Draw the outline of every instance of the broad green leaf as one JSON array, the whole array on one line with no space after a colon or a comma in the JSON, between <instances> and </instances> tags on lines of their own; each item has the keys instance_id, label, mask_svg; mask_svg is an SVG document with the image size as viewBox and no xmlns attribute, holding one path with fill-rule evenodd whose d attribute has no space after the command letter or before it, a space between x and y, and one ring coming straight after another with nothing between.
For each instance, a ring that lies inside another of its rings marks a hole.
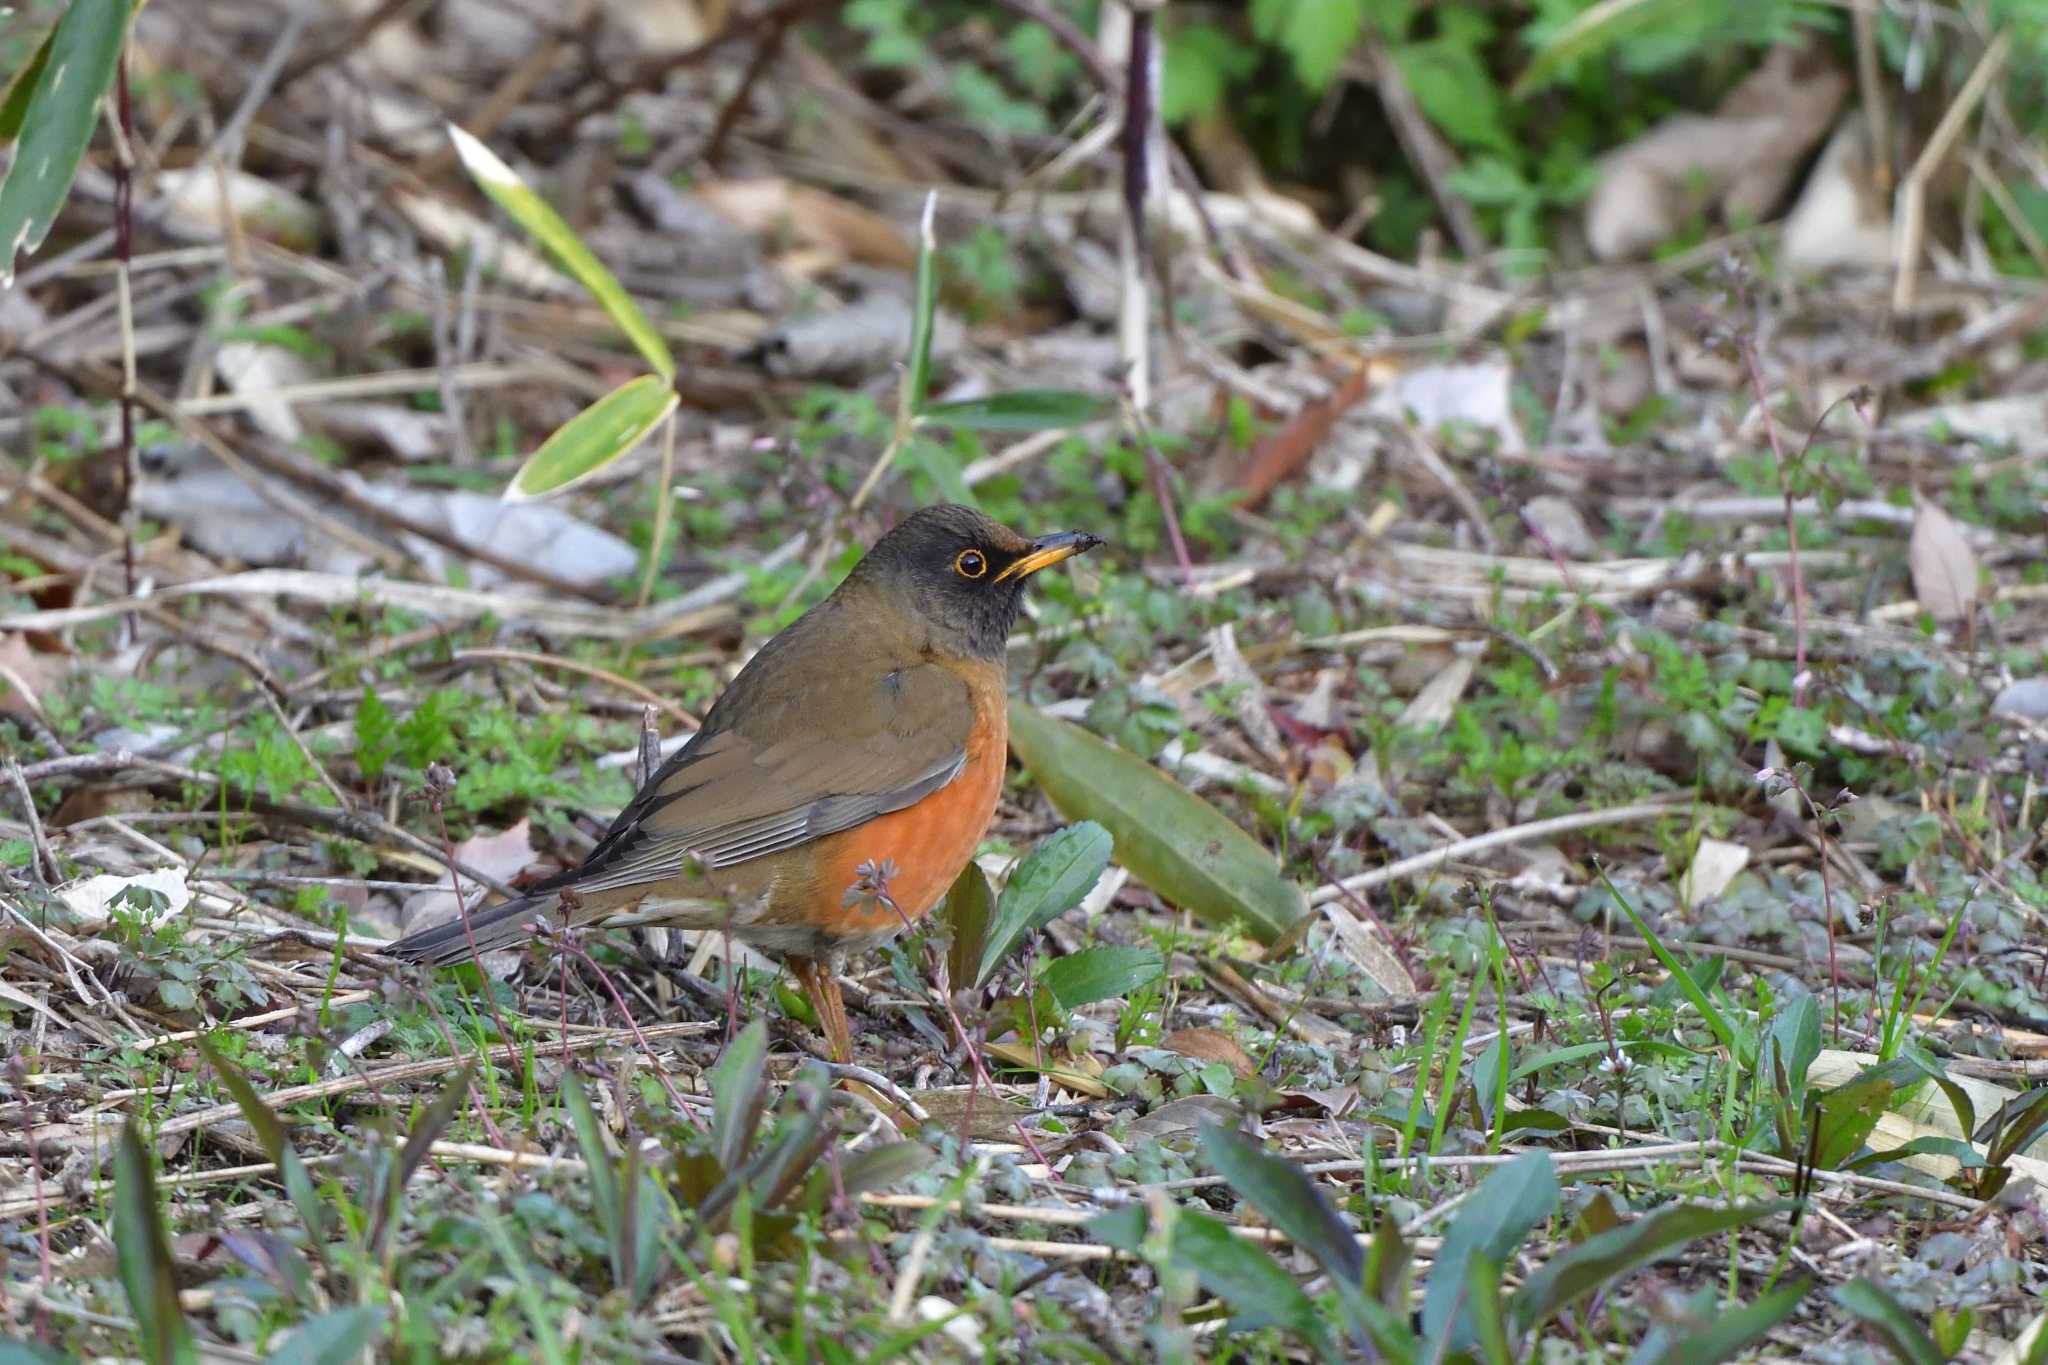
<instances>
[{"instance_id":1,"label":"broad green leaf","mask_svg":"<svg viewBox=\"0 0 2048 1365\"><path fill-rule=\"evenodd\" d=\"M513 501L533 498L564 489L608 466L637 447L677 406L678 396L666 378L644 374L629 381L578 413L544 441L519 470L505 496Z\"/></svg>"},{"instance_id":2,"label":"broad green leaf","mask_svg":"<svg viewBox=\"0 0 2048 1365\"><path fill-rule=\"evenodd\" d=\"M985 874L976 861L970 860L948 892L938 917L950 936L947 957L948 987L955 990L978 984L979 970L992 918L994 896Z\"/></svg>"},{"instance_id":3,"label":"broad green leaf","mask_svg":"<svg viewBox=\"0 0 2048 1365\"><path fill-rule=\"evenodd\" d=\"M1796 1106L1803 1102L1808 1071L1821 1049L1822 1041L1817 1002L1810 992L1801 991L1774 1017L1766 1037L1762 1061L1768 1075L1775 1076L1776 1071L1769 1069L1773 1056L1782 1062L1784 1074L1793 1092L1781 1097Z\"/></svg>"},{"instance_id":4,"label":"broad green leaf","mask_svg":"<svg viewBox=\"0 0 2048 1365\"><path fill-rule=\"evenodd\" d=\"M1895 1087L1889 1079L1864 1075L1840 1087L1822 1092L1813 1100L1812 1165L1821 1170L1838 1170L1863 1147L1891 1100Z\"/></svg>"},{"instance_id":5,"label":"broad green leaf","mask_svg":"<svg viewBox=\"0 0 2048 1365\"><path fill-rule=\"evenodd\" d=\"M632 298L561 217L481 141L452 123L447 126L456 150L470 176L513 220L540 242L587 291L624 333L662 380L672 381L677 367L668 345Z\"/></svg>"},{"instance_id":6,"label":"broad green leaf","mask_svg":"<svg viewBox=\"0 0 2048 1365\"><path fill-rule=\"evenodd\" d=\"M1212 927L1238 923L1268 946L1283 941L1307 920L1306 900L1300 887L1283 875L1275 856L1217 809L1140 758L1071 723L1047 716L1014 699L1010 707L1010 743L1016 755L1066 818L1098 820L1113 835L1116 861L1168 902L1187 909Z\"/></svg>"},{"instance_id":7,"label":"broad green leaf","mask_svg":"<svg viewBox=\"0 0 2048 1365\"><path fill-rule=\"evenodd\" d=\"M820 1206L828 1199L842 1194L849 1199L907 1181L930 1167L936 1160L936 1153L918 1142L900 1141L837 1156L836 1165L826 1164L812 1174L807 1191L807 1199L814 1207Z\"/></svg>"},{"instance_id":8,"label":"broad green leaf","mask_svg":"<svg viewBox=\"0 0 2048 1365\"><path fill-rule=\"evenodd\" d=\"M1239 1196L1316 1261L1338 1291L1341 1308L1355 1333L1370 1335L1375 1324L1366 1291L1367 1257L1351 1231L1312 1180L1296 1163L1274 1154L1240 1132L1218 1125L1205 1125L1197 1138L1203 1157ZM1394 1240L1382 1254L1401 1261L1398 1230L1389 1225L1380 1235Z\"/></svg>"},{"instance_id":9,"label":"broad green leaf","mask_svg":"<svg viewBox=\"0 0 2048 1365\"><path fill-rule=\"evenodd\" d=\"M1078 903L1107 868L1113 847L1109 831L1086 820L1053 833L1022 859L1010 875L1000 897L975 978L976 986L984 985L996 969L1031 934Z\"/></svg>"},{"instance_id":10,"label":"broad green leaf","mask_svg":"<svg viewBox=\"0 0 2048 1365\"><path fill-rule=\"evenodd\" d=\"M1639 33L1658 27L1671 13L1689 8L1696 0L1601 0L1567 22L1540 48L1531 64L1510 89L1511 97L1520 98L1550 82L1566 67Z\"/></svg>"},{"instance_id":11,"label":"broad green leaf","mask_svg":"<svg viewBox=\"0 0 2048 1365\"><path fill-rule=\"evenodd\" d=\"M74 1357L65 1354L32 1342L8 1341L0 1340L0 1365L74 1365Z\"/></svg>"},{"instance_id":12,"label":"broad green leaf","mask_svg":"<svg viewBox=\"0 0 2048 1365\"><path fill-rule=\"evenodd\" d=\"M1426 1281L1422 1317L1422 1335L1427 1342L1440 1343L1448 1339L1453 1350L1468 1350L1476 1343L1476 1332L1468 1302L1468 1264L1475 1252L1503 1265L1533 1229L1550 1217L1558 1205L1559 1189L1554 1164L1548 1152L1526 1152L1491 1173L1446 1232Z\"/></svg>"},{"instance_id":13,"label":"broad green leaf","mask_svg":"<svg viewBox=\"0 0 2048 1365\"><path fill-rule=\"evenodd\" d=\"M237 1067L230 1063L209 1038L198 1039L199 1050L229 1093L269 1159L279 1168L281 1179L306 1232L308 1242L315 1255L326 1262L327 1211L314 1186L308 1169L291 1143L286 1127Z\"/></svg>"},{"instance_id":14,"label":"broad green leaf","mask_svg":"<svg viewBox=\"0 0 2048 1365\"><path fill-rule=\"evenodd\" d=\"M70 188L99 117L99 103L112 84L135 7L129 0L72 0L41 51L31 57L27 89L10 88L0 115L19 129L19 146L0 189L0 289L12 285L17 254L33 252L43 241Z\"/></svg>"},{"instance_id":15,"label":"broad green leaf","mask_svg":"<svg viewBox=\"0 0 2048 1365\"><path fill-rule=\"evenodd\" d=\"M120 1129L115 1154L115 1194L112 1220L117 1266L145 1360L151 1365L187 1365L198 1360L197 1346L180 1307L176 1271L162 1217L149 1154L131 1121Z\"/></svg>"},{"instance_id":16,"label":"broad green leaf","mask_svg":"<svg viewBox=\"0 0 2048 1365\"><path fill-rule=\"evenodd\" d=\"M1039 977L1061 1008L1068 1010L1125 995L1164 973L1164 957L1156 949L1127 946L1106 946L1087 949L1048 963Z\"/></svg>"},{"instance_id":17,"label":"broad green leaf","mask_svg":"<svg viewBox=\"0 0 2048 1365\"><path fill-rule=\"evenodd\" d=\"M1924 1154L1953 1158L1963 1169L1981 1169L1989 1164L1974 1145L1959 1139L1936 1135L1926 1135L1911 1139L1896 1147L1867 1152L1843 1163L1842 1169L1855 1171Z\"/></svg>"},{"instance_id":18,"label":"broad green leaf","mask_svg":"<svg viewBox=\"0 0 2048 1365\"><path fill-rule=\"evenodd\" d=\"M1945 1358L1914 1316L1885 1291L1868 1280L1858 1279L1835 1287L1830 1295L1838 1305L1874 1332L1880 1340L1903 1365L1944 1365Z\"/></svg>"},{"instance_id":19,"label":"broad green leaf","mask_svg":"<svg viewBox=\"0 0 2048 1365\"><path fill-rule=\"evenodd\" d=\"M1500 1294L1502 1271L1500 1263L1481 1250L1475 1250L1467 1260L1468 1307L1477 1339L1480 1358L1490 1365L1512 1365L1513 1358L1505 1328Z\"/></svg>"},{"instance_id":20,"label":"broad green leaf","mask_svg":"<svg viewBox=\"0 0 2048 1365\"><path fill-rule=\"evenodd\" d=\"M306 1321L291 1331L282 1344L266 1358L266 1365L352 1365L361 1360L381 1323L384 1309L373 1306L354 1306L334 1310Z\"/></svg>"},{"instance_id":21,"label":"broad green leaf","mask_svg":"<svg viewBox=\"0 0 2048 1365\"><path fill-rule=\"evenodd\" d=\"M1265 1251L1235 1234L1229 1225L1211 1215L1184 1208L1172 1209L1168 1260L1195 1273L1203 1288L1230 1306L1238 1326L1250 1330L1273 1325L1290 1330L1310 1341L1318 1349L1318 1359L1337 1359L1315 1305L1290 1274ZM1088 1233L1098 1241L1132 1255L1145 1255L1148 1243L1149 1214L1145 1206L1132 1204L1097 1217L1087 1224Z\"/></svg>"},{"instance_id":22,"label":"broad green leaf","mask_svg":"<svg viewBox=\"0 0 2048 1365\"><path fill-rule=\"evenodd\" d=\"M919 413L919 423L995 432L1054 430L1080 426L1109 415L1115 405L1109 400L1077 391L1048 389L1025 389L925 406Z\"/></svg>"},{"instance_id":23,"label":"broad green leaf","mask_svg":"<svg viewBox=\"0 0 2048 1365\"><path fill-rule=\"evenodd\" d=\"M714 1105L711 1133L714 1155L727 1172L738 1169L752 1143L767 1104L764 1067L767 1051L767 1029L764 1021L756 1018L729 1044L708 1077Z\"/></svg>"},{"instance_id":24,"label":"broad green leaf","mask_svg":"<svg viewBox=\"0 0 2048 1365\"><path fill-rule=\"evenodd\" d=\"M921 220L916 264L911 337L902 389L899 398L899 433L907 429L907 421L919 412L929 390L931 367L931 351L937 306L936 249L933 227L936 203L936 191L927 196Z\"/></svg>"},{"instance_id":25,"label":"broad green leaf","mask_svg":"<svg viewBox=\"0 0 2048 1365\"><path fill-rule=\"evenodd\" d=\"M1791 1316L1798 1308L1813 1285L1811 1280L1796 1280L1732 1310L1721 1307L1718 1291L1708 1286L1692 1296L1680 1321L1655 1325L1630 1360L1630 1365L1717 1365L1743 1351Z\"/></svg>"},{"instance_id":26,"label":"broad green leaf","mask_svg":"<svg viewBox=\"0 0 2048 1365\"><path fill-rule=\"evenodd\" d=\"M1670 1205L1634 1222L1599 1234L1551 1258L1523 1283L1509 1304L1509 1321L1517 1336L1538 1328L1557 1312L1582 1297L1613 1283L1693 1240L1742 1227L1788 1210L1793 1205L1779 1203L1718 1208L1692 1205Z\"/></svg>"},{"instance_id":27,"label":"broad green leaf","mask_svg":"<svg viewBox=\"0 0 2048 1365\"><path fill-rule=\"evenodd\" d=\"M1334 77L1361 34L1366 14L1365 0L1254 0L1251 11L1254 34L1285 51L1305 87L1319 93Z\"/></svg>"}]
</instances>

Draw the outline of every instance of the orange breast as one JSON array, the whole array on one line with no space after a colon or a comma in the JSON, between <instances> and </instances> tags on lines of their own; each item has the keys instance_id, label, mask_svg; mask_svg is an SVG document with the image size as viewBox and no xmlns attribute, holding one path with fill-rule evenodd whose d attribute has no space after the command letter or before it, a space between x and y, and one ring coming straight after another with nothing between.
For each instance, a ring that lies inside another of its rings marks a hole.
<instances>
[{"instance_id":1,"label":"orange breast","mask_svg":"<svg viewBox=\"0 0 2048 1365\"><path fill-rule=\"evenodd\" d=\"M1007 710L1001 689L975 687L975 720L968 737L964 767L952 782L913 805L818 842L810 914L814 926L834 925L839 934L851 936L886 935L902 927L900 918L888 908L873 902L846 905L846 893L859 879L862 864L893 862L897 869L888 884L892 899L905 916L915 922L938 904L977 849L986 832L999 797L1007 757Z\"/></svg>"}]
</instances>

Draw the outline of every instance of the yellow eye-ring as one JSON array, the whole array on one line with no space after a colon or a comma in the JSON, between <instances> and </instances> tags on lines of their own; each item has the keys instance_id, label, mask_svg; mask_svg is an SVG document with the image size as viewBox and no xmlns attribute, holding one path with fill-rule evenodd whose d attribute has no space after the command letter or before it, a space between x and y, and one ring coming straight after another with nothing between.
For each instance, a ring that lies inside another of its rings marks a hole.
<instances>
[{"instance_id":1,"label":"yellow eye-ring","mask_svg":"<svg viewBox=\"0 0 2048 1365\"><path fill-rule=\"evenodd\" d=\"M954 560L954 569L962 576L969 579L979 579L985 575L988 567L985 557L978 551L970 549L961 551Z\"/></svg>"}]
</instances>

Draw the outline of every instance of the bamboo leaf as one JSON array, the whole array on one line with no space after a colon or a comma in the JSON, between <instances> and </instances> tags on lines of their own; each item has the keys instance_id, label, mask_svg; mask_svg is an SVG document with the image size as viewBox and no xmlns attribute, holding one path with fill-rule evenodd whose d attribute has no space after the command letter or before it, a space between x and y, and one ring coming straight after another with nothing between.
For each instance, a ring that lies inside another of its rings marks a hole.
<instances>
[{"instance_id":1,"label":"bamboo leaf","mask_svg":"<svg viewBox=\"0 0 2048 1365\"><path fill-rule=\"evenodd\" d=\"M638 305L553 208L523 182L513 170L477 138L452 123L447 128L463 166L480 187L521 227L542 244L586 290L621 330L663 381L672 381L677 367L669 347Z\"/></svg>"},{"instance_id":2,"label":"bamboo leaf","mask_svg":"<svg viewBox=\"0 0 2048 1365\"><path fill-rule=\"evenodd\" d=\"M1112 401L1077 391L1046 389L1028 389L928 405L919 412L919 423L993 432L1018 432L1067 429L1084 425L1109 415L1114 409Z\"/></svg>"},{"instance_id":3,"label":"bamboo leaf","mask_svg":"<svg viewBox=\"0 0 2048 1365\"><path fill-rule=\"evenodd\" d=\"M180 1307L175 1265L163 1221L149 1153L131 1121L120 1129L115 1154L115 1187L113 1231L118 1272L134 1318L144 1359L152 1365L188 1365L198 1360L196 1343Z\"/></svg>"},{"instance_id":4,"label":"bamboo leaf","mask_svg":"<svg viewBox=\"0 0 2048 1365\"><path fill-rule=\"evenodd\" d=\"M128 0L72 0L41 50L32 56L21 78L28 85L11 87L0 107L0 118L19 132L19 146L0 189L0 289L12 285L16 258L39 247L66 198L98 120L100 100L110 88L136 6Z\"/></svg>"},{"instance_id":5,"label":"bamboo leaf","mask_svg":"<svg viewBox=\"0 0 2048 1365\"><path fill-rule=\"evenodd\" d=\"M1066 818L1099 821L1113 837L1115 860L1162 897L1216 927L1239 923L1268 946L1282 942L1307 920L1306 900L1299 886L1284 876L1274 856L1213 806L1143 760L1073 724L1047 716L1015 700L1010 706L1010 740L1013 751Z\"/></svg>"},{"instance_id":6,"label":"bamboo leaf","mask_svg":"<svg viewBox=\"0 0 2048 1365\"><path fill-rule=\"evenodd\" d=\"M637 447L676 407L679 399L669 382L658 376L642 374L589 405L548 437L519 470L505 496L512 500L523 500L562 490L602 470Z\"/></svg>"},{"instance_id":7,"label":"bamboo leaf","mask_svg":"<svg viewBox=\"0 0 2048 1365\"><path fill-rule=\"evenodd\" d=\"M1752 1303L1731 1309L1721 1307L1718 1292L1709 1286L1692 1297L1681 1320L1655 1325L1632 1357L1629 1365L1717 1365L1753 1345L1794 1313L1812 1287L1811 1280L1796 1280L1764 1295Z\"/></svg>"}]
</instances>

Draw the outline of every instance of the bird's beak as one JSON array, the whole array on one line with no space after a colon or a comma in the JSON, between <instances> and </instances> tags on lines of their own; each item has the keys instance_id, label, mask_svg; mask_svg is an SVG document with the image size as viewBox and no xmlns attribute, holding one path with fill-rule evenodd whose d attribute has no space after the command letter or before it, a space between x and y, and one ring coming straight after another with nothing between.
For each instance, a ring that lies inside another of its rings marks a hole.
<instances>
[{"instance_id":1,"label":"bird's beak","mask_svg":"<svg viewBox=\"0 0 2048 1365\"><path fill-rule=\"evenodd\" d=\"M1041 537L1034 541L1032 550L1015 560L998 574L995 581L999 582L1012 578L1025 577L1104 543L1101 537L1083 532L1061 532Z\"/></svg>"}]
</instances>

